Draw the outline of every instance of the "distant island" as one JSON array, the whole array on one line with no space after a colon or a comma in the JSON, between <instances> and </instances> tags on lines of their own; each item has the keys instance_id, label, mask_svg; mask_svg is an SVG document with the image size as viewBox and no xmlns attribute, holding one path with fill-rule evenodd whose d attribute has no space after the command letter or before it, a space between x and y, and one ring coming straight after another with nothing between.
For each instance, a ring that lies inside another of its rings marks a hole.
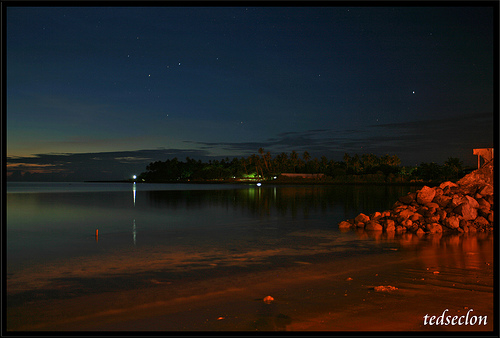
<instances>
[{"instance_id":1,"label":"distant island","mask_svg":"<svg viewBox=\"0 0 500 338\"><path fill-rule=\"evenodd\" d=\"M446 180L458 180L473 169L464 167L460 159L451 157L442 165L434 163L422 163L415 167L402 166L399 157L395 155L385 155L380 157L373 154L353 155L345 154L342 161L329 160L324 155L320 159L312 158L307 150L300 156L297 152L293 151L289 154L283 152L273 157L270 153L261 148L257 153L247 157L217 160L212 160L205 162L187 157L185 161L180 161L176 157L162 161L151 162L137 178L129 181L153 183L208 183L271 182L275 184L415 184L438 182Z\"/></svg>"}]
</instances>

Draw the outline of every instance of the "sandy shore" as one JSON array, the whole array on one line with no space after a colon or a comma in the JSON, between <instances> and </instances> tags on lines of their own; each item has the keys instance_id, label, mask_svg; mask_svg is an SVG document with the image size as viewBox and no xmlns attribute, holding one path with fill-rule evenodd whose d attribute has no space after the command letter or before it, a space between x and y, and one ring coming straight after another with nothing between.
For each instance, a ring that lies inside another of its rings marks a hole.
<instances>
[{"instance_id":1,"label":"sandy shore","mask_svg":"<svg viewBox=\"0 0 500 338\"><path fill-rule=\"evenodd\" d=\"M116 291L74 292L74 296L19 300L7 306L7 330L36 331L85 331L89 330L108 331L281 331L493 331L494 288L493 235L478 234L473 236L436 237L422 242L414 235L404 236L390 248L373 254L358 255L336 261L329 258L327 254L316 257L314 261L296 261L290 265L278 267L271 266L245 269L228 269L209 275L202 270L185 279L173 280L152 279L151 286L125 290L117 286ZM447 309L446 316L487 316L487 325L424 325L424 315L439 316ZM377 291L377 286L396 287L391 291ZM268 295L275 299L268 304L262 300Z\"/></svg>"}]
</instances>

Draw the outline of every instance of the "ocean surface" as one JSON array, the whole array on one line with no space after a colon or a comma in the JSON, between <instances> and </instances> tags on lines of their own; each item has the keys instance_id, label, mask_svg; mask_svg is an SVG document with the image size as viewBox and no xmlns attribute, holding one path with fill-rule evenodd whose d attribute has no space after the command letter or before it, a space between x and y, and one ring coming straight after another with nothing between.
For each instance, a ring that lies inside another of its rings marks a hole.
<instances>
[{"instance_id":1,"label":"ocean surface","mask_svg":"<svg viewBox=\"0 0 500 338\"><path fill-rule=\"evenodd\" d=\"M178 317L159 317L151 322L137 319L133 324L124 317L113 326L85 321L86 315L104 320L110 313L135 313L136 309L154 309L156 299L178 298L165 311L176 311L177 302L188 301L196 295L225 292L230 294L236 286L251 291L253 283L267 283L255 276L267 275L271 280L264 286L279 299L289 299L276 304L297 323L297 318L334 311L332 306L348 299L351 307L357 293L361 309L371 290L361 284L353 294L344 277L321 286L309 286L290 294L272 279L284 277L275 271L293 273L299 279L346 271L360 271L374 264L378 273L389 261L399 264L374 283L394 283L406 293L427 290L429 286L448 291L452 298L430 294L424 309L412 311L414 325L420 325L422 315L435 303L436 312L453 301L458 311L466 306L491 313L493 235L485 233L474 235L424 235L338 230L338 222L357 216L390 209L398 198L419 188L414 186L326 185L281 186L246 184L35 183L8 182L6 198L6 217L7 327L15 330L63 327L69 329L93 326L102 329L157 329L264 330L275 329L254 318L255 302L250 294L233 299L234 321L217 320L221 315L211 310L210 316L201 318L200 312L180 312ZM486 295L477 304L479 291ZM216 280L226 281L221 284L212 284ZM228 302L220 305L227 311ZM311 298L313 289L319 294ZM360 277L359 283L368 283Z\"/></svg>"},{"instance_id":2,"label":"ocean surface","mask_svg":"<svg viewBox=\"0 0 500 338\"><path fill-rule=\"evenodd\" d=\"M389 209L397 199L416 187L400 186L265 186L231 184L149 184L117 183L23 183L9 182L7 186L7 260L9 272L28 265L41 264L57 259L98 254L105 259L106 253L132 249L145 250L151 247L192 251L219 248L230 248L235 252L258 248L262 250L280 247L296 249L297 256L301 254L301 247L315 245L341 235L337 226L338 222L355 216L361 212L368 213ZM346 246L345 234L338 245ZM332 250L337 249L332 241Z\"/></svg>"}]
</instances>

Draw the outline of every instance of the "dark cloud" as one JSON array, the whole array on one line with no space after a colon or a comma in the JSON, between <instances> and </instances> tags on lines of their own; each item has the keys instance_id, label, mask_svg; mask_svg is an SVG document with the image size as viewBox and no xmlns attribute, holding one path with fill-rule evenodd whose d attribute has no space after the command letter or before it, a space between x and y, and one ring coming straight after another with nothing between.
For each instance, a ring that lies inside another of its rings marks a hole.
<instances>
[{"instance_id":1,"label":"dark cloud","mask_svg":"<svg viewBox=\"0 0 500 338\"><path fill-rule=\"evenodd\" d=\"M450 157L457 157L469 164L474 164L475 158L472 154L472 148L493 147L494 125L494 115L489 113L456 116L443 119L436 119L420 120L409 122L372 125L364 128L339 131L332 129L318 129L299 132L294 131L281 133L275 137L263 142L236 142L232 143L200 142L194 142L200 146L206 146L244 153L255 153L260 147L274 154L281 152L290 152L294 150L298 152L307 151L313 156L319 157L324 155L335 160L342 160L343 153L356 154L373 153L380 156L385 154L396 155L401 158L403 165L412 165L424 162L433 162L442 163Z\"/></svg>"},{"instance_id":2,"label":"dark cloud","mask_svg":"<svg viewBox=\"0 0 500 338\"><path fill-rule=\"evenodd\" d=\"M242 157L257 153L259 148L263 148L274 156L281 152L289 153L294 150L300 153L307 151L314 157L325 156L330 159L341 161L344 153L359 154L371 153L381 156L386 154L399 156L403 165L415 165L424 162L442 163L450 157L458 157L468 165L475 165L476 158L472 153L472 148L492 147L494 142L494 114L486 114L464 115L445 119L427 120L399 123L380 124L354 130L342 131L330 129L318 129L299 132L295 131L280 133L276 137L260 142L204 142L184 141L192 145L192 149L151 149L132 151L89 153L39 154L30 157L7 157L8 171L14 174L10 179L20 179L19 173L27 170L39 173L31 175L32 180L104 180L128 179L132 174L143 172L150 162L169 159L176 157L182 161L187 157L204 160L227 157L223 153L234 153L239 155L230 157Z\"/></svg>"},{"instance_id":3,"label":"dark cloud","mask_svg":"<svg viewBox=\"0 0 500 338\"><path fill-rule=\"evenodd\" d=\"M115 180L128 179L134 174L145 171L147 165L151 162L177 157L182 161L187 157L199 159L210 158L207 151L195 149L150 149L148 150L105 152L91 153L37 154L32 157L7 157L7 171L10 180L60 181L106 180ZM27 171L31 172L23 177L21 173Z\"/></svg>"}]
</instances>

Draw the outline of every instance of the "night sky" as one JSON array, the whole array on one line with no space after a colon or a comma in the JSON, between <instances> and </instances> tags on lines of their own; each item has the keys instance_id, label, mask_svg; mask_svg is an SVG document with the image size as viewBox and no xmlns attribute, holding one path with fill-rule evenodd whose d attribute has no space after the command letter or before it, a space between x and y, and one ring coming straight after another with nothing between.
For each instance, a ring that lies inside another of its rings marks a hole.
<instances>
[{"instance_id":1,"label":"night sky","mask_svg":"<svg viewBox=\"0 0 500 338\"><path fill-rule=\"evenodd\" d=\"M354 154L397 155L405 166L429 162L442 164L450 157L458 157L467 165L477 164L472 148L493 147L496 98L494 85L498 23L494 19L497 2L481 7L369 7L336 5L329 7L3 7L6 73L7 173L18 180L20 172L40 173L39 180L66 180L123 179L144 171L149 162L177 157L205 160L249 156L262 147L273 156L294 150L301 154L307 150L311 155L341 161L344 153Z\"/></svg>"}]
</instances>

